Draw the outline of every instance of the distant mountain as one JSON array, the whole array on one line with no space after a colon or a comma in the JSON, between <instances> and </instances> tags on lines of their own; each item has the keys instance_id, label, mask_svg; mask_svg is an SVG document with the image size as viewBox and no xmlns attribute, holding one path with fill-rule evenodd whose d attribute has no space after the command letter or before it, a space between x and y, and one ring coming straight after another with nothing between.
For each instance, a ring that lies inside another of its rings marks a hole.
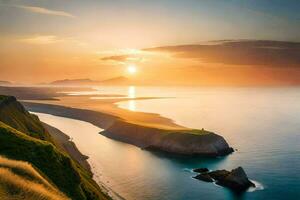
<instances>
[{"instance_id":1,"label":"distant mountain","mask_svg":"<svg viewBox=\"0 0 300 200\"><path fill-rule=\"evenodd\" d=\"M50 83L52 85L94 85L99 83L99 81L95 81L90 79L65 79L63 80L57 80Z\"/></svg>"},{"instance_id":2,"label":"distant mountain","mask_svg":"<svg viewBox=\"0 0 300 200\"><path fill-rule=\"evenodd\" d=\"M8 85L12 84L12 83L8 81L4 81L0 80L0 85Z\"/></svg>"},{"instance_id":3,"label":"distant mountain","mask_svg":"<svg viewBox=\"0 0 300 200\"><path fill-rule=\"evenodd\" d=\"M72 86L78 85L76 86L85 85L140 85L140 82L126 77L124 76L119 76L111 78L102 80L101 81L88 79L69 79L57 80L47 84L54 85L61 85L59 86L65 85L69 85L67 86L74 85Z\"/></svg>"},{"instance_id":4,"label":"distant mountain","mask_svg":"<svg viewBox=\"0 0 300 200\"><path fill-rule=\"evenodd\" d=\"M133 85L137 84L137 82L128 78L123 76L118 76L120 77L116 77L104 80L100 82L101 84L108 85Z\"/></svg>"}]
</instances>

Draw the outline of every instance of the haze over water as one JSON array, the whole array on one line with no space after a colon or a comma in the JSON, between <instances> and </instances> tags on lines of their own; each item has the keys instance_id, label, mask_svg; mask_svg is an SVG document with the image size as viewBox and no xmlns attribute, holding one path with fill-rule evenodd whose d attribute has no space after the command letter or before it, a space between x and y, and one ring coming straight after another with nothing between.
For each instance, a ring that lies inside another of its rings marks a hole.
<instances>
[{"instance_id":1,"label":"haze over water","mask_svg":"<svg viewBox=\"0 0 300 200\"><path fill-rule=\"evenodd\" d=\"M97 175L102 174L101 180L109 180L106 184L126 199L160 199L164 200L171 199L179 200L186 199L196 200L200 198L209 199L283 199L294 199L300 195L299 189L300 185L300 160L299 156L300 150L300 125L299 121L300 111L300 88L295 87L285 88L198 88L186 87L182 88L168 87L101 87L97 89L101 94L110 93L127 95L131 97L151 96L160 97L173 97L168 99L134 100L118 103L120 107L130 110L157 113L174 120L181 125L194 128L204 128L222 135L237 151L225 158L213 159L207 159L191 157L187 158L154 153L142 150L134 146L114 141L99 135L100 129L85 122L47 115L39 115L43 121L50 123L72 137L82 153L88 155ZM250 178L262 184L255 192L247 192L241 196L236 196L227 189L212 184L199 181L191 178L194 174L189 171L197 167L207 167L212 170L219 169L226 169L230 170L242 165Z\"/></svg>"}]
</instances>

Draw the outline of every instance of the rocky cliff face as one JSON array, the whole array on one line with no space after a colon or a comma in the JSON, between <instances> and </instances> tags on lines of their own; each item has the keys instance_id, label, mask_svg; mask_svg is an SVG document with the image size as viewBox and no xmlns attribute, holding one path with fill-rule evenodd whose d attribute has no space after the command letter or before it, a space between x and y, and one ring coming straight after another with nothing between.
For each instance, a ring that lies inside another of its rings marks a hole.
<instances>
[{"instance_id":1,"label":"rocky cliff face","mask_svg":"<svg viewBox=\"0 0 300 200\"><path fill-rule=\"evenodd\" d=\"M117 120L107 129L100 133L110 138L135 145L142 148L159 150L172 153L191 155L216 156L220 156L230 154L233 150L227 143L224 138L214 133L203 130L167 130L143 126L119 120Z\"/></svg>"}]
</instances>

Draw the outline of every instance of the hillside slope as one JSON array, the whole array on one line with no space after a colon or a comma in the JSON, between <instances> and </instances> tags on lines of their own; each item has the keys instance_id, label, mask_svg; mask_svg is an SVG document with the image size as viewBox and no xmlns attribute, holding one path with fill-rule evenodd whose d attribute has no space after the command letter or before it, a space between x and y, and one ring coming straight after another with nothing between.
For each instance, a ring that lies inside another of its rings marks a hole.
<instances>
[{"instance_id":1,"label":"hillside slope","mask_svg":"<svg viewBox=\"0 0 300 200\"><path fill-rule=\"evenodd\" d=\"M22 104L17 101L15 97L10 96L6 96L0 95L0 121L28 135L42 140L46 140L51 141L50 136L40 122L37 116L30 114L22 105Z\"/></svg>"},{"instance_id":2,"label":"hillside slope","mask_svg":"<svg viewBox=\"0 0 300 200\"><path fill-rule=\"evenodd\" d=\"M51 138L37 117L27 112L24 108L14 97L0 96L0 154L10 159L25 161L30 163L41 172L42 176L70 198L76 200L108 199L100 190L99 186L93 181L91 173L87 171L77 163L72 160L66 153L61 151L51 142Z\"/></svg>"},{"instance_id":3,"label":"hillside slope","mask_svg":"<svg viewBox=\"0 0 300 200\"><path fill-rule=\"evenodd\" d=\"M63 200L67 200L69 199L56 188L40 175L41 174L28 163L21 161L11 160L4 157L0 156L0 195L2 200L15 200L19 199L28 200L56 200L58 199Z\"/></svg>"}]
</instances>

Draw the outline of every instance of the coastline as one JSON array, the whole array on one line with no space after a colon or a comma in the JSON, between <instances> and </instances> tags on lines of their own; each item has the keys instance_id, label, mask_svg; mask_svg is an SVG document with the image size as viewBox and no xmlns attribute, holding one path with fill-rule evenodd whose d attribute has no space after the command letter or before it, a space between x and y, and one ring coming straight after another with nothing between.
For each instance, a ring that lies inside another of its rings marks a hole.
<instances>
[{"instance_id":1,"label":"coastline","mask_svg":"<svg viewBox=\"0 0 300 200\"><path fill-rule=\"evenodd\" d=\"M82 154L79 150L74 142L72 142L70 137L65 133L64 133L58 129L50 125L45 122L42 122L42 123L44 127L49 133L53 139L55 143L58 147L59 148L69 154L73 160L77 161L78 163L88 171L91 172L91 167L87 160L88 158L88 156Z\"/></svg>"},{"instance_id":2,"label":"coastline","mask_svg":"<svg viewBox=\"0 0 300 200\"><path fill-rule=\"evenodd\" d=\"M122 101L127 101L128 99L124 98L92 100L86 96L80 97L74 97L59 97L57 101L41 100L23 100L22 103L26 108L32 112L44 113L78 120L90 123L100 128L105 130L115 125L115 121L122 121L139 126L147 127L151 129L155 129L176 132L179 130L191 131L191 129L176 124L173 120L154 113L134 112L124 109L118 107L115 103ZM106 186L103 180L98 180L97 182L100 188L113 199L124 199L116 193L110 188ZM182 146L181 144L177 145L174 143L173 147L166 149L162 148L161 151L173 152L173 149ZM219 150L215 151L215 149L212 151L216 152L211 156L216 156L220 154ZM212 150L204 149L198 149L203 153ZM83 159L87 159L80 156L76 159ZM91 172L93 168L92 163L90 163ZM224 142L225 146L229 148L225 140ZM92 174L97 177L97 172ZM212 144L207 146L211 149ZM191 153L184 153L187 155ZM135 99L137 100L143 100L142 99ZM71 156L75 158L75 155ZM193 152L194 148L191 149ZM139 146L134 144L133 144L135 146ZM222 137L220 137L221 141Z\"/></svg>"},{"instance_id":3,"label":"coastline","mask_svg":"<svg viewBox=\"0 0 300 200\"><path fill-rule=\"evenodd\" d=\"M96 181L103 193L104 193L109 196L112 200L125 200L122 196L117 193L111 188L105 185L103 181L95 180L94 178L95 174L93 172L91 165L88 160L89 156L83 155L77 147L75 143L71 141L71 139L67 134L52 126L51 126L45 122L42 122L43 126L47 129L49 133L52 137L55 143L58 147L72 157L72 159L76 161L92 175L94 180Z\"/></svg>"},{"instance_id":4,"label":"coastline","mask_svg":"<svg viewBox=\"0 0 300 200\"><path fill-rule=\"evenodd\" d=\"M135 112L128 111L124 109L119 108L115 105L109 103L109 109L112 107L117 107L111 110L118 110L123 114L113 114L97 109L93 109L87 106L84 109L80 106L67 105L67 102L63 102L59 101L58 102L38 101L21 101L26 108L32 112L38 112L55 115L57 116L66 117L83 121L88 122L100 128L105 129L109 128L115 121L120 120L126 121L130 123L142 125L147 127L160 128L167 130L188 130L189 128L178 125L174 123L171 119L163 117L158 114L149 113ZM147 117L139 120L141 121L135 121L131 120L132 116L131 115L137 115L137 117L142 117L146 116ZM129 119L124 116L124 112L126 115L128 114ZM149 120L155 120L155 122L149 122Z\"/></svg>"},{"instance_id":5,"label":"coastline","mask_svg":"<svg viewBox=\"0 0 300 200\"><path fill-rule=\"evenodd\" d=\"M32 107L35 109L41 109L45 110L44 107L55 109L57 114L61 114L62 110L57 107L62 107L70 112L74 112L69 109L80 110L81 113L88 112L98 118L101 118L102 123L97 122L93 119L84 120L86 119L84 118L81 120L90 122L99 127L105 129L109 127L114 120L120 119L131 123L145 126L158 128L170 130L177 130L190 129L175 123L172 119L162 116L156 113L148 113L136 111L132 111L125 109L120 108L116 103L130 100L127 98L97 99L91 99L86 96L69 96L67 97L59 97L57 101L47 100L20 100L24 106ZM145 100L145 98L133 98L132 100ZM110 120L109 124L106 123ZM152 98L146 98L149 99L154 99ZM94 114L91 113L94 112Z\"/></svg>"},{"instance_id":6,"label":"coastline","mask_svg":"<svg viewBox=\"0 0 300 200\"><path fill-rule=\"evenodd\" d=\"M158 126L152 126L148 123L138 123L120 117L98 111L90 110L59 105L36 103L38 102L23 102L23 105L30 111L50 114L58 116L66 117L88 122L96 126L105 130L100 133L112 139L113 139L134 145L144 149L153 149L160 150L165 152L188 155L199 155L211 157L225 156L233 152L233 148L229 146L225 139L221 136L203 129L199 130L190 129L185 127L181 128L177 127L175 123L170 119L161 117L158 114L158 119L169 120L168 123L173 123L171 128L169 124L165 125L165 124ZM130 134L137 132L140 134Z\"/></svg>"},{"instance_id":7,"label":"coastline","mask_svg":"<svg viewBox=\"0 0 300 200\"><path fill-rule=\"evenodd\" d=\"M89 119L85 117L78 118L74 113L68 114L71 116L65 116L71 118L78 119L89 122L99 127L104 129L110 126L113 120L119 119L136 124L153 127L171 130L188 129L188 128L178 124L171 119L165 117L155 113L150 113L135 111L133 112L119 107L116 103L124 101L169 98L175 98L173 97L135 97L129 98L123 95L111 94L102 94L72 95L68 95L68 93L84 90L90 92L95 92L95 90L91 88L84 88L70 87L54 87L0 87L0 92L8 95L15 96L21 101L24 106L31 107L37 110L48 110L41 107L48 107L46 108L56 109L55 115L62 116L63 111L54 107L59 106L65 107L65 109L71 108L89 111L94 111L94 113L88 112L94 116ZM98 120L92 119L91 118L101 118L102 123ZM68 112L72 112L69 109Z\"/></svg>"}]
</instances>

